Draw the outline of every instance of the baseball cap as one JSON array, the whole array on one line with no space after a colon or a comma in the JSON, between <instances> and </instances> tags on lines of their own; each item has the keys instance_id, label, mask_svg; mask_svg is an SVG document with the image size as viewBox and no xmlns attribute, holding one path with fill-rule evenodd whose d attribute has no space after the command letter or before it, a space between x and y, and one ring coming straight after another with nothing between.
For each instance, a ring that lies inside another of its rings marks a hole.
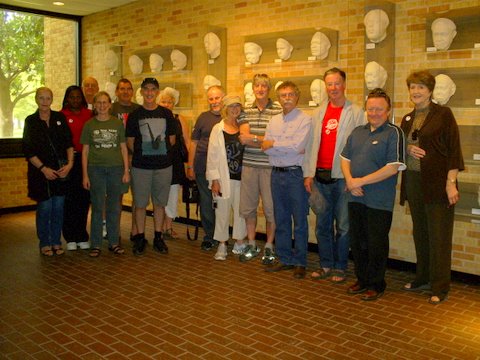
<instances>
[{"instance_id":1,"label":"baseball cap","mask_svg":"<svg viewBox=\"0 0 480 360\"><path fill-rule=\"evenodd\" d=\"M157 80L155 78L151 77L150 78L146 78L142 81L141 86L142 88L149 84L154 85L157 89L159 88L159 84Z\"/></svg>"}]
</instances>

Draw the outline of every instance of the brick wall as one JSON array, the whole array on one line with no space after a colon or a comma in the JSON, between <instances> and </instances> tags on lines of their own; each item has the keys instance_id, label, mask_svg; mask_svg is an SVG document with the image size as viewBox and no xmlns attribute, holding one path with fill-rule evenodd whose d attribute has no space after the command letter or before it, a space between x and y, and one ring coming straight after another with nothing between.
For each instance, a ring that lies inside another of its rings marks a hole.
<instances>
[{"instance_id":1,"label":"brick wall","mask_svg":"<svg viewBox=\"0 0 480 360\"><path fill-rule=\"evenodd\" d=\"M52 109L57 110L61 109L63 99L65 91L68 86L76 84L76 79L77 75L76 68L76 58L76 45L74 42L76 31L74 22L69 20L57 19L45 17L45 84L52 89L54 96Z\"/></svg>"},{"instance_id":2,"label":"brick wall","mask_svg":"<svg viewBox=\"0 0 480 360\"><path fill-rule=\"evenodd\" d=\"M13 158L11 159L0 159L0 209L17 207L34 204L34 202L27 198L27 164L24 158Z\"/></svg>"}]
</instances>

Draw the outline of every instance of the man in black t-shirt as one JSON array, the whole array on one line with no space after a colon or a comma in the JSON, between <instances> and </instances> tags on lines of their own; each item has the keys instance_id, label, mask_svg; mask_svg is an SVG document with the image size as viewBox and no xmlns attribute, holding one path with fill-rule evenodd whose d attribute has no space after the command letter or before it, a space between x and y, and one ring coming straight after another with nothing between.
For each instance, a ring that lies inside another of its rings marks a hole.
<instances>
[{"instance_id":1,"label":"man in black t-shirt","mask_svg":"<svg viewBox=\"0 0 480 360\"><path fill-rule=\"evenodd\" d=\"M133 193L133 200L135 207L135 216L138 232L132 239L133 243L133 254L138 255L143 254L147 242L144 233L145 228L146 208L151 197L154 211L154 225L155 235L153 245L154 250L164 253L168 253L168 249L163 239L161 230L165 214L165 206L167 205L172 174L172 161L168 151L175 142L175 121L171 111L156 104L156 99L159 92L159 84L155 78L145 78L141 85L141 91L144 101L142 106L129 115L126 129L127 145L132 154L132 166L131 173Z\"/></svg>"}]
</instances>

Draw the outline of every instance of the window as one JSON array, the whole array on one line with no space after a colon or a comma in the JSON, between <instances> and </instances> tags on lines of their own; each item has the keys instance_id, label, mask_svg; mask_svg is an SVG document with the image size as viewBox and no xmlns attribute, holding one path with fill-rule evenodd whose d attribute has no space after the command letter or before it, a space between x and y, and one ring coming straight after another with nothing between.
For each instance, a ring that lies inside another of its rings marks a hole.
<instances>
[{"instance_id":1,"label":"window","mask_svg":"<svg viewBox=\"0 0 480 360\"><path fill-rule=\"evenodd\" d=\"M19 155L20 144L23 133L24 118L37 110L34 97L35 89L42 85L51 88L54 94L53 110L60 110L65 90L69 85L78 84L79 74L79 45L79 18L61 16L57 14L31 13L16 8L8 9L1 7L0 12L0 157Z\"/></svg>"}]
</instances>

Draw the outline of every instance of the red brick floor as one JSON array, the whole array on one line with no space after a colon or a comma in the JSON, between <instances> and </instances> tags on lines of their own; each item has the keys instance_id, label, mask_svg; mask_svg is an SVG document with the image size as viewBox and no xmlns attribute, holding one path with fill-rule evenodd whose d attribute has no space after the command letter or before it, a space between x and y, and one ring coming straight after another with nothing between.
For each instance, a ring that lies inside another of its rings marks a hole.
<instances>
[{"instance_id":1,"label":"red brick floor","mask_svg":"<svg viewBox=\"0 0 480 360\"><path fill-rule=\"evenodd\" d=\"M259 260L244 264L229 253L227 261L219 262L213 259L213 252L202 252L199 248L200 243L182 239L168 242L171 254L163 255L153 252L150 245L144 257L134 257L126 240L127 254L115 257L105 247L99 259L91 259L85 251L70 252L60 257L46 258L39 255L34 223L34 212L0 216L0 358L9 359L480 359L480 286L453 283L449 300L437 306L427 304L427 293L414 294L401 291L400 287L414 276L410 273L389 270L387 276L388 287L384 296L376 302L364 303L356 296L346 295L346 285L335 285L326 281L294 280L291 272L265 273ZM127 239L130 214L125 214L122 235ZM309 254L310 270L315 267L317 255ZM184 225L175 225L177 232L185 234ZM348 284L354 280L350 267Z\"/></svg>"}]
</instances>

